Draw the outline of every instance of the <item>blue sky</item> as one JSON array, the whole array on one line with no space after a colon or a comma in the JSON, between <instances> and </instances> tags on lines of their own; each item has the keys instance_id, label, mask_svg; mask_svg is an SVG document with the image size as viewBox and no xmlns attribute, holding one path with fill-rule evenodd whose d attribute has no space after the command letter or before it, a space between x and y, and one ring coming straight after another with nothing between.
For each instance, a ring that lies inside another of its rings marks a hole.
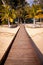
<instances>
[{"instance_id":1,"label":"blue sky","mask_svg":"<svg viewBox=\"0 0 43 65\"><path fill-rule=\"evenodd\" d=\"M31 6L33 2L33 1L34 0L25 0L29 3L30 3Z\"/></svg>"}]
</instances>

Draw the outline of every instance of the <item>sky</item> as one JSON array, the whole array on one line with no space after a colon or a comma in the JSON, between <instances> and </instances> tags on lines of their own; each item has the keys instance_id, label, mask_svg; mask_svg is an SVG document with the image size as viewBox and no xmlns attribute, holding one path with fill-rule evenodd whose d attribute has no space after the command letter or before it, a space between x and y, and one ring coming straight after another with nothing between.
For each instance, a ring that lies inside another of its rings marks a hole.
<instances>
[{"instance_id":1,"label":"sky","mask_svg":"<svg viewBox=\"0 0 43 65\"><path fill-rule=\"evenodd\" d=\"M34 0L25 0L29 3L30 3L31 6L33 2L33 1Z\"/></svg>"}]
</instances>

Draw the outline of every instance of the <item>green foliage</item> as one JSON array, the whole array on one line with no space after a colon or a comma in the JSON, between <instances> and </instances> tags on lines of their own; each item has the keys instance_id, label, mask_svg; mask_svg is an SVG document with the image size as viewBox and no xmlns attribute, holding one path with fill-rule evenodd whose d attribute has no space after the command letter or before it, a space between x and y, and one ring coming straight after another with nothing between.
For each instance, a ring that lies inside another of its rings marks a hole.
<instances>
[{"instance_id":1,"label":"green foliage","mask_svg":"<svg viewBox=\"0 0 43 65\"><path fill-rule=\"evenodd\" d=\"M13 21L16 17L15 10L14 9L10 9L12 8L8 5L4 6L3 4L1 7L0 13L1 11L0 17L1 15L1 21L8 20L9 18L9 22L13 22Z\"/></svg>"},{"instance_id":2,"label":"green foliage","mask_svg":"<svg viewBox=\"0 0 43 65\"><path fill-rule=\"evenodd\" d=\"M9 23L5 20L1 23L3 24L7 24Z\"/></svg>"},{"instance_id":3,"label":"green foliage","mask_svg":"<svg viewBox=\"0 0 43 65\"><path fill-rule=\"evenodd\" d=\"M27 2L25 5L25 0L3 0L4 1L5 5L3 4L2 6L3 1L2 4L1 2L2 0L0 2L1 4L0 7L0 13L1 21L5 21L5 22L1 22L4 23L6 22L6 20L8 21L9 19L9 22L13 22L16 18L23 18L23 20L29 18L34 18L36 15L37 11L41 9L42 5L41 5L37 2L40 2L38 0L34 0L34 2L32 6L30 6ZM14 6L15 9L13 9ZM6 1L6 2L5 3L5 1ZM10 4L10 5L9 6L9 4Z\"/></svg>"}]
</instances>

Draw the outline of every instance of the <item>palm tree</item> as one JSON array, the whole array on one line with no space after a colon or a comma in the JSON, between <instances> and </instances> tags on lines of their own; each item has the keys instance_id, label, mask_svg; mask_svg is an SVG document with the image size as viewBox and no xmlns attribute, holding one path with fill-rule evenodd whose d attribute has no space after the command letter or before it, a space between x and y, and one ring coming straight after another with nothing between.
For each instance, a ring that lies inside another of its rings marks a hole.
<instances>
[{"instance_id":1,"label":"palm tree","mask_svg":"<svg viewBox=\"0 0 43 65\"><path fill-rule=\"evenodd\" d=\"M38 0L34 0L34 2L32 6L31 7L31 11L30 11L33 18L34 27L33 25L34 28L35 26L35 17L38 9L39 11L41 8L39 2L38 4Z\"/></svg>"},{"instance_id":2,"label":"palm tree","mask_svg":"<svg viewBox=\"0 0 43 65\"><path fill-rule=\"evenodd\" d=\"M8 5L4 5L6 6L2 5L2 9L0 10L1 12L0 16L1 14L1 19L2 21L7 20L8 21L8 25L10 28L10 22L14 22L13 21L16 17L15 10L13 9L9 9L12 8Z\"/></svg>"}]
</instances>

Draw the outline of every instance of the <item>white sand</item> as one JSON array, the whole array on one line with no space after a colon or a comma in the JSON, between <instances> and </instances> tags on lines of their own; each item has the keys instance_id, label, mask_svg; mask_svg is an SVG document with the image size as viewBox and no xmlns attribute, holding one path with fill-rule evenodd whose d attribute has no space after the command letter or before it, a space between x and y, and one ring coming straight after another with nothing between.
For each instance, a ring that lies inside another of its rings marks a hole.
<instances>
[{"instance_id":1,"label":"white sand","mask_svg":"<svg viewBox=\"0 0 43 65\"><path fill-rule=\"evenodd\" d=\"M3 27L0 27L0 60L1 60L3 56L10 44L17 32L19 28L19 26L15 28L9 28L5 27L7 28Z\"/></svg>"},{"instance_id":2,"label":"white sand","mask_svg":"<svg viewBox=\"0 0 43 65\"><path fill-rule=\"evenodd\" d=\"M29 24L25 25L26 30L28 34L29 36L30 34L30 36L34 42L35 44L42 54L43 54L43 28L31 28L27 27L31 24L27 25Z\"/></svg>"}]
</instances>

